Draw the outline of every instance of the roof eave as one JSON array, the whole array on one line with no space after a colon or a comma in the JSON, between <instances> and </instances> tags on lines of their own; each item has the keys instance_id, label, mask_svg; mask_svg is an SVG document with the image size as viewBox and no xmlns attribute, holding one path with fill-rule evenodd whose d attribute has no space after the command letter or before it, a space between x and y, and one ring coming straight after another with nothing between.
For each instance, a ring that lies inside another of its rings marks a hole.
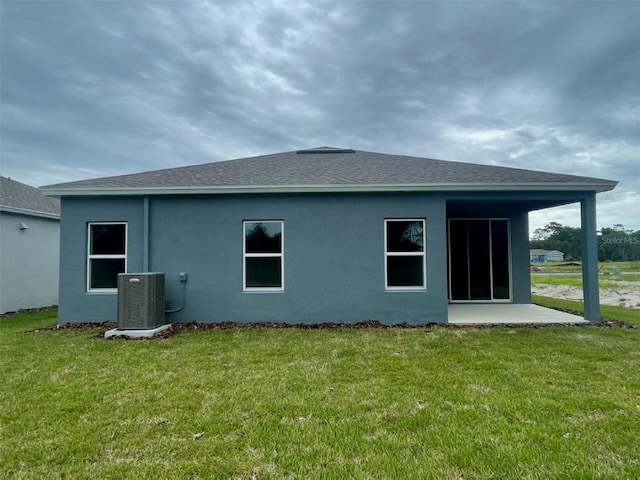
<instances>
[{"instance_id":1,"label":"roof eave","mask_svg":"<svg viewBox=\"0 0 640 480\"><path fill-rule=\"evenodd\" d=\"M24 215L28 216L46 218L59 220L61 215L52 213L19 208L10 206L0 205L0 211L5 212Z\"/></svg>"},{"instance_id":2,"label":"roof eave","mask_svg":"<svg viewBox=\"0 0 640 480\"><path fill-rule=\"evenodd\" d=\"M118 196L175 195L230 194L323 193L378 192L426 192L469 191L473 192L504 191L591 191L598 193L611 190L616 186L618 182L602 182L550 183L455 183L433 184L343 184L321 185L257 185L201 186L139 187L57 187L41 187L42 194L49 196Z\"/></svg>"}]
</instances>

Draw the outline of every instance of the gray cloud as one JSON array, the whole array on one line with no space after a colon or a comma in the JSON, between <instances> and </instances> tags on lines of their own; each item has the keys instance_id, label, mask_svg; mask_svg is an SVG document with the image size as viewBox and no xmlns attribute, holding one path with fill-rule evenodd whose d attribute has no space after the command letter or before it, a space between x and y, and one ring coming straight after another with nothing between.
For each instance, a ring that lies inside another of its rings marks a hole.
<instances>
[{"instance_id":1,"label":"gray cloud","mask_svg":"<svg viewBox=\"0 0 640 480\"><path fill-rule=\"evenodd\" d=\"M3 2L0 30L2 173L34 185L210 161L328 144L370 150L571 173L622 180L617 190L600 197L600 224L622 223L640 230L640 171L638 167L640 124L640 5L630 2L316 2L31 2ZM532 226L559 217L576 226L575 207L532 215Z\"/></svg>"}]
</instances>

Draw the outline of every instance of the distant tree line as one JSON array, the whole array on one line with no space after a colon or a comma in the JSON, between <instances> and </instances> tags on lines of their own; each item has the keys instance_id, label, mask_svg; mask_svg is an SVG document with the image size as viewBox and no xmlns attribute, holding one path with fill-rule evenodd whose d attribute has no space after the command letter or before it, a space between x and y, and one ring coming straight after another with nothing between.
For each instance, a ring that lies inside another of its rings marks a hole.
<instances>
[{"instance_id":1,"label":"distant tree line","mask_svg":"<svg viewBox=\"0 0 640 480\"><path fill-rule=\"evenodd\" d=\"M640 230L634 232L619 224L611 227L603 227L598 236L598 253L599 261L631 261L640 259ZM557 250L563 252L567 261L581 260L580 233L582 229L565 226L556 222L551 222L544 227L536 229L530 242L530 248L534 249Z\"/></svg>"},{"instance_id":2,"label":"distant tree line","mask_svg":"<svg viewBox=\"0 0 640 480\"><path fill-rule=\"evenodd\" d=\"M615 225L611 228L605 227L601 228L601 234L599 237L599 245L598 252L600 261L628 261L640 259L640 230L634 232L630 230L626 230L622 225Z\"/></svg>"}]
</instances>

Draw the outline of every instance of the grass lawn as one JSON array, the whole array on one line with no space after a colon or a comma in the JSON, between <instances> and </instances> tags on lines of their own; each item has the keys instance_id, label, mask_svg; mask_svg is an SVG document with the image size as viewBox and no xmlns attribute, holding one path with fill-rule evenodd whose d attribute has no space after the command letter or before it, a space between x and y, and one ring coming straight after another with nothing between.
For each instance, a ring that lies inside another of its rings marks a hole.
<instances>
[{"instance_id":1,"label":"grass lawn","mask_svg":"<svg viewBox=\"0 0 640 480\"><path fill-rule=\"evenodd\" d=\"M531 266L541 273L580 273L582 268L579 263L575 265L571 265L572 262L561 261L563 262L532 263ZM614 270L614 266L618 268L620 272L640 272L640 261L630 261L626 262L599 262L598 266L600 273L605 275L612 274Z\"/></svg>"},{"instance_id":2,"label":"grass lawn","mask_svg":"<svg viewBox=\"0 0 640 480\"><path fill-rule=\"evenodd\" d=\"M640 329L584 327L494 328L339 329L335 330L270 329L186 330L165 340L139 341L97 339L98 329L27 330L55 324L55 310L0 318L0 478L137 478L340 479L481 478L640 478Z\"/></svg>"},{"instance_id":3,"label":"grass lawn","mask_svg":"<svg viewBox=\"0 0 640 480\"><path fill-rule=\"evenodd\" d=\"M640 327L640 310L628 308L622 306L600 305L601 313L601 317L614 320L618 320L626 323ZM544 296L534 295L532 297L533 303L546 307L567 311L581 315L584 313L584 304L580 301L553 298Z\"/></svg>"},{"instance_id":4,"label":"grass lawn","mask_svg":"<svg viewBox=\"0 0 640 480\"><path fill-rule=\"evenodd\" d=\"M561 285L572 286L580 288L582 287L582 277L573 275L571 276L556 275L552 276L540 275L532 275L531 280L532 284ZM623 285L621 282L632 282L636 283L640 282L640 275L621 275L617 276L599 276L599 287L602 289L616 289Z\"/></svg>"}]
</instances>

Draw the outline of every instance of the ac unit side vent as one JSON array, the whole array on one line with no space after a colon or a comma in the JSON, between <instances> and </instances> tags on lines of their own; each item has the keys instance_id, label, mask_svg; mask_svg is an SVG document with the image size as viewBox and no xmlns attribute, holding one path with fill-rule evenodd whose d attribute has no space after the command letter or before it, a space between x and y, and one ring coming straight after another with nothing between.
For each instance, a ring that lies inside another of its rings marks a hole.
<instances>
[{"instance_id":1,"label":"ac unit side vent","mask_svg":"<svg viewBox=\"0 0 640 480\"><path fill-rule=\"evenodd\" d=\"M153 273L124 273L118 275L118 306L117 311L118 329L151 329L165 324L165 300L164 295L165 277L164 273L151 272Z\"/></svg>"}]
</instances>

